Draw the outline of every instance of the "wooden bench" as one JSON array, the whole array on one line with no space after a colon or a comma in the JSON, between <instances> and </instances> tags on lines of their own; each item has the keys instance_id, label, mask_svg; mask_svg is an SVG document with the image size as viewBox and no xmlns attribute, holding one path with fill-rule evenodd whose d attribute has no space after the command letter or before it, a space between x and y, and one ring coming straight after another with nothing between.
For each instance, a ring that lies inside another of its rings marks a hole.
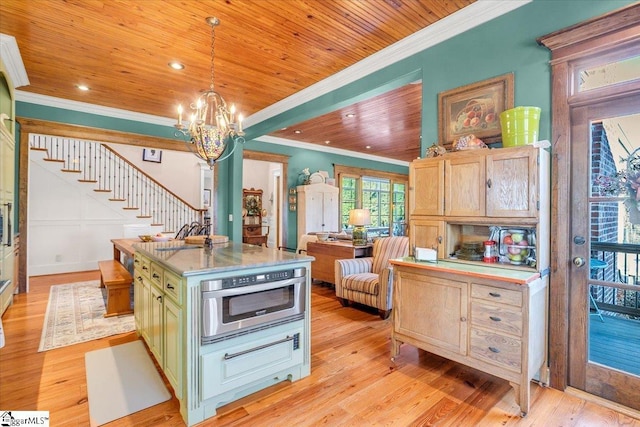
<instances>
[{"instance_id":1,"label":"wooden bench","mask_svg":"<svg viewBox=\"0 0 640 427\"><path fill-rule=\"evenodd\" d=\"M132 277L123 264L116 260L98 261L99 268L101 275L101 282L100 287L106 287L107 291L107 295L106 312L104 317L108 317L134 313L131 307L130 292L130 288L133 281Z\"/></svg>"}]
</instances>

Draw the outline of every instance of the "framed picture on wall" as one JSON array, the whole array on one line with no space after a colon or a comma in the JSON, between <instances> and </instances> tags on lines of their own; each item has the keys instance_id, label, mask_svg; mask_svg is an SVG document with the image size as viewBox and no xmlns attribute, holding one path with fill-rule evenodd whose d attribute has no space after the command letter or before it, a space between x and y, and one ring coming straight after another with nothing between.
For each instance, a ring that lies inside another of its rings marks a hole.
<instances>
[{"instance_id":1,"label":"framed picture on wall","mask_svg":"<svg viewBox=\"0 0 640 427\"><path fill-rule=\"evenodd\" d=\"M143 161L161 163L162 153L162 151L157 149L143 149Z\"/></svg>"},{"instance_id":2,"label":"framed picture on wall","mask_svg":"<svg viewBox=\"0 0 640 427\"><path fill-rule=\"evenodd\" d=\"M514 104L514 76L512 72L503 75L439 93L438 98L438 110L439 144L449 148L458 138L472 134L486 143L501 141L501 128L499 116L503 111L513 108Z\"/></svg>"},{"instance_id":3,"label":"framed picture on wall","mask_svg":"<svg viewBox=\"0 0 640 427\"><path fill-rule=\"evenodd\" d=\"M211 190L209 189L204 189L203 192L203 205L207 206L207 207L211 205Z\"/></svg>"}]
</instances>

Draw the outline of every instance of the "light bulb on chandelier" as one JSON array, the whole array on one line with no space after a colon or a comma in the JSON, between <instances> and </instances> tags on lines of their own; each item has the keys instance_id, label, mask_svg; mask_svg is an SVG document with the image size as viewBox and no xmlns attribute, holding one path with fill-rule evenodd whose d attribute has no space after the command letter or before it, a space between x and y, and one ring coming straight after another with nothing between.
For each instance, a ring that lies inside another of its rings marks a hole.
<instances>
[{"instance_id":1,"label":"light bulb on chandelier","mask_svg":"<svg viewBox=\"0 0 640 427\"><path fill-rule=\"evenodd\" d=\"M189 105L191 112L188 125L183 124L183 105L178 105L178 122L174 125L177 130L176 135L184 137L189 150L209 165L212 170L216 161L222 161L232 154L238 143L245 143L242 125L242 116L236 113L235 105L228 107L221 95L214 90L214 59L215 27L220 24L219 18L209 17L205 20L211 27L211 82L208 90L204 91L195 102ZM233 144L229 151L228 144Z\"/></svg>"}]
</instances>

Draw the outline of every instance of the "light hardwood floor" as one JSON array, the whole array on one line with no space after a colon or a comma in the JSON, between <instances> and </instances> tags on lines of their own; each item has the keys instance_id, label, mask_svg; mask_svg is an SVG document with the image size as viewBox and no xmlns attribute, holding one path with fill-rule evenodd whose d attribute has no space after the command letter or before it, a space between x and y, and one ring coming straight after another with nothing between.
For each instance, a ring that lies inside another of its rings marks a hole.
<instances>
[{"instance_id":1,"label":"light hardwood floor","mask_svg":"<svg viewBox=\"0 0 640 427\"><path fill-rule=\"evenodd\" d=\"M200 424L208 426L422 426L431 425L454 426L640 426L639 420L570 394L532 384L532 406L527 418L520 418L513 391L507 382L406 345L394 364L390 360L390 322L380 320L375 311L342 307L329 287L312 285L312 375L294 383L283 383L219 408L217 416ZM50 285L97 279L97 271L31 278L31 292L18 296L3 318L7 344L0 351L0 410L49 410L52 426L89 426L84 361L84 354L89 351L132 341L138 339L134 332L40 353L37 352ZM113 422L107 426L183 426L177 400L171 400Z\"/></svg>"}]
</instances>

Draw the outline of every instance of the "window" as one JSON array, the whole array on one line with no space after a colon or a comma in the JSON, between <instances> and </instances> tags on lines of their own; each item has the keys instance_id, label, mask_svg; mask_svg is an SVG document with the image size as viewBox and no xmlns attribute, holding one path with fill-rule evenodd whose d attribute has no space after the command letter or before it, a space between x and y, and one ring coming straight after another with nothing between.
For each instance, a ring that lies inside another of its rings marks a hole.
<instances>
[{"instance_id":1,"label":"window","mask_svg":"<svg viewBox=\"0 0 640 427\"><path fill-rule=\"evenodd\" d=\"M406 205L407 176L403 175L364 169L350 168L336 166L335 172L339 179L340 193L340 206L341 224L344 229L349 228L348 222L350 210L357 208L369 209L371 214L371 224L367 227L369 236L406 235L406 219L405 215Z\"/></svg>"}]
</instances>

